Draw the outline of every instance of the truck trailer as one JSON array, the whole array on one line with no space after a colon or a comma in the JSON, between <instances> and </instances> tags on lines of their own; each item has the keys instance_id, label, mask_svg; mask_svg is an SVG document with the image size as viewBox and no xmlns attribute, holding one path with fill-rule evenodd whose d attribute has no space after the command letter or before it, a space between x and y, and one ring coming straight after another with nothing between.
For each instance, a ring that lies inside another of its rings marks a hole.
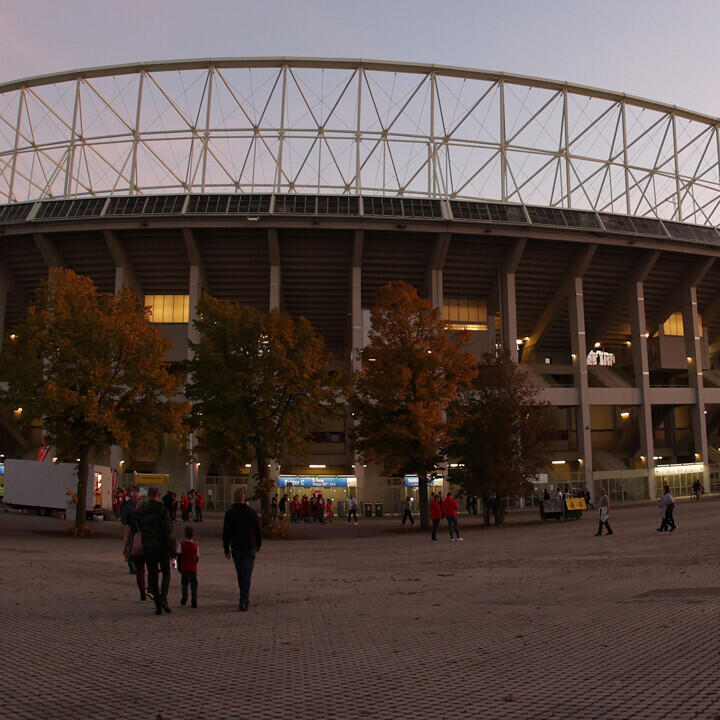
<instances>
[{"instance_id":1,"label":"truck trailer","mask_svg":"<svg viewBox=\"0 0 720 720\"><path fill-rule=\"evenodd\" d=\"M6 507L31 511L41 514L65 513L68 520L74 520L75 506L68 491L77 493L77 464L15 459L6 459L4 465L4 503ZM98 517L112 508L112 488L111 473L108 467L89 464L86 503L88 513Z\"/></svg>"}]
</instances>

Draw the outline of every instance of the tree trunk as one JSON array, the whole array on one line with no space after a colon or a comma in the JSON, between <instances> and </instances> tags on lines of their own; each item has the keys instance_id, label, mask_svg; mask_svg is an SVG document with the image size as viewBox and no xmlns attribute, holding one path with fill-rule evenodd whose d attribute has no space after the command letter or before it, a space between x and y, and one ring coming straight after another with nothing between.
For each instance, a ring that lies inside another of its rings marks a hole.
<instances>
[{"instance_id":1,"label":"tree trunk","mask_svg":"<svg viewBox=\"0 0 720 720\"><path fill-rule=\"evenodd\" d=\"M430 526L429 519L428 489L427 482L427 477L425 471L418 471L418 489L420 517L420 530L428 530Z\"/></svg>"},{"instance_id":2,"label":"tree trunk","mask_svg":"<svg viewBox=\"0 0 720 720\"><path fill-rule=\"evenodd\" d=\"M490 526L490 516L491 512L490 501L489 495L486 493L482 493L481 498L482 498L483 516L483 522L485 526Z\"/></svg>"},{"instance_id":3,"label":"tree trunk","mask_svg":"<svg viewBox=\"0 0 720 720\"><path fill-rule=\"evenodd\" d=\"M264 450L256 446L255 451L258 468L258 490L260 498L263 527L269 527L272 521L270 513L270 492L272 488L272 482L269 476L267 459Z\"/></svg>"},{"instance_id":4,"label":"tree trunk","mask_svg":"<svg viewBox=\"0 0 720 720\"><path fill-rule=\"evenodd\" d=\"M502 498L498 495L495 500L494 516L495 518L495 525L499 525L503 524L504 520L505 512L505 505Z\"/></svg>"},{"instance_id":5,"label":"tree trunk","mask_svg":"<svg viewBox=\"0 0 720 720\"><path fill-rule=\"evenodd\" d=\"M78 465L77 497L75 527L79 531L87 526L87 521L86 517L87 509L86 502L88 478L88 466L89 448L85 445L81 445L79 449L79 455L80 461Z\"/></svg>"}]
</instances>

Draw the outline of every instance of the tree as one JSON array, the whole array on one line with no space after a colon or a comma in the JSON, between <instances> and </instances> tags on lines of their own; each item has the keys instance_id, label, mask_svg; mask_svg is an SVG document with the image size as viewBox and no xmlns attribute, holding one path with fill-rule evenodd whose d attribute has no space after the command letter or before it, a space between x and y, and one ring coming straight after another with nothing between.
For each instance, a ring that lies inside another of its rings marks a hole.
<instances>
[{"instance_id":1,"label":"tree","mask_svg":"<svg viewBox=\"0 0 720 720\"><path fill-rule=\"evenodd\" d=\"M18 422L26 426L41 418L45 441L58 447L58 455L78 460L76 529L85 526L89 454L115 444L125 447L151 448L162 433L182 434L187 405L173 399L182 383L182 378L169 373L164 358L170 344L148 320L144 309L130 290L124 288L118 295L98 292L91 279L65 269L51 269L50 279L42 283L25 317L4 345L0 375L9 385L0 398L10 408L23 408Z\"/></svg>"},{"instance_id":2,"label":"tree","mask_svg":"<svg viewBox=\"0 0 720 720\"><path fill-rule=\"evenodd\" d=\"M229 464L239 465L253 452L257 463L258 485L265 522L269 522L269 499L274 483L268 471L268 459L279 459L286 454L303 454L311 432L328 413L335 411L340 390L340 376L331 370L331 359L322 340L304 317L295 320L277 308L265 313L257 309L204 296L198 305L199 317L193 322L200 335L199 343L190 343L193 354L186 393L192 403L191 427L200 431L199 448Z\"/></svg>"},{"instance_id":3,"label":"tree","mask_svg":"<svg viewBox=\"0 0 720 720\"><path fill-rule=\"evenodd\" d=\"M550 404L538 400L538 389L506 352L498 351L483 355L472 389L460 398L453 412L456 425L455 441L449 446L449 454L463 467L453 471L453 480L462 486L466 494L479 496L482 500L485 524L489 524L491 510L497 524L502 523L504 515L503 498L523 496L530 487L529 479L547 462L555 425Z\"/></svg>"},{"instance_id":4,"label":"tree","mask_svg":"<svg viewBox=\"0 0 720 720\"><path fill-rule=\"evenodd\" d=\"M428 300L420 298L413 287L401 281L395 281L381 288L371 315L372 327L369 334L369 343L362 351L363 368L355 377L352 405L355 418L355 445L365 460L383 462L386 474L418 474L421 528L428 528L427 474L442 458L443 449L451 439L445 413L458 394L469 389L475 373L475 357L460 346L469 341L468 333L453 333L447 329L439 310L432 307Z\"/></svg>"}]
</instances>

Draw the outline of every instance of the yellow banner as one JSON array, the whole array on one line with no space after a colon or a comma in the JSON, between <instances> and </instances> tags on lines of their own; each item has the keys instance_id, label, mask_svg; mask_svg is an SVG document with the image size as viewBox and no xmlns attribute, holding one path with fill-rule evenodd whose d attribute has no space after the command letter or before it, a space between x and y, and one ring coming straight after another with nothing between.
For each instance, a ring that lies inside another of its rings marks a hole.
<instances>
[{"instance_id":1,"label":"yellow banner","mask_svg":"<svg viewBox=\"0 0 720 720\"><path fill-rule=\"evenodd\" d=\"M587 508L585 500L582 498L567 498L565 501L567 510L586 510Z\"/></svg>"},{"instance_id":2,"label":"yellow banner","mask_svg":"<svg viewBox=\"0 0 720 720\"><path fill-rule=\"evenodd\" d=\"M134 479L134 483L140 485L168 485L170 481L170 474L161 474L141 473L133 472Z\"/></svg>"}]
</instances>

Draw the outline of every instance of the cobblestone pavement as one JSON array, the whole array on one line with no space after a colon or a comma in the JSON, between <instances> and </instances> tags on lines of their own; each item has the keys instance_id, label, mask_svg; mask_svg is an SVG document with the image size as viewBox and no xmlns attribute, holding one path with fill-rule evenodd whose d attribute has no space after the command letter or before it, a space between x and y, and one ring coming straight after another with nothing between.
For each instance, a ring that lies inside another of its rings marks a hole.
<instances>
[{"instance_id":1,"label":"cobblestone pavement","mask_svg":"<svg viewBox=\"0 0 720 720\"><path fill-rule=\"evenodd\" d=\"M199 609L179 607L179 577L174 573L171 588L172 615L155 616L150 603L142 603L121 556L119 523L97 524L102 536L82 541L61 536L62 521L0 512L1 718L152 720L220 719L413 718L697 718L720 719L720 582L717 569L720 500L677 504L678 532L657 534L658 513L653 503L612 510L613 536L595 537L595 515L570 522L535 522L535 515L517 513L507 527L484 529L460 517L465 542L450 543L446 530L437 544L416 529L400 528L396 518L293 529L294 541L265 543L255 565L250 613L238 613L234 571L221 552L218 517L198 525L201 552Z\"/></svg>"}]
</instances>

